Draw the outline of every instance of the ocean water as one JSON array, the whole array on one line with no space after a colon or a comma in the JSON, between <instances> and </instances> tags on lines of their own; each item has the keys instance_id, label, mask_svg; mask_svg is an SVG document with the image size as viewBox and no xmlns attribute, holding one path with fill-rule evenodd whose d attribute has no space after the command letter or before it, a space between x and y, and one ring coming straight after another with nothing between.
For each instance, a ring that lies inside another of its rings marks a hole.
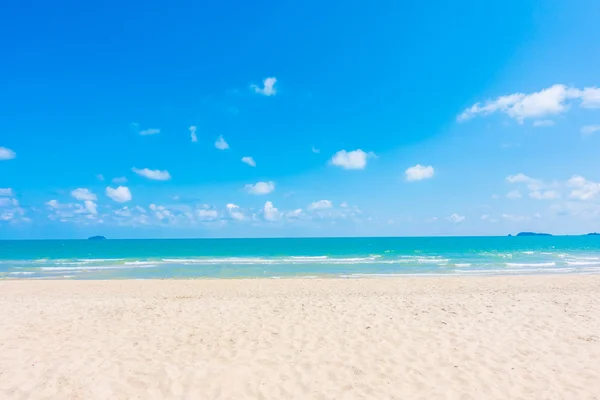
<instances>
[{"instance_id":1,"label":"ocean water","mask_svg":"<svg viewBox=\"0 0 600 400\"><path fill-rule=\"evenodd\" d=\"M433 237L411 238L307 238L267 239L217 239L117 240L94 241L80 240L0 241L0 279L140 279L163 278L242 278L335 277L356 278L407 275L466 275L585 274L600 273L600 236L553 236L549 237Z\"/></svg>"}]
</instances>

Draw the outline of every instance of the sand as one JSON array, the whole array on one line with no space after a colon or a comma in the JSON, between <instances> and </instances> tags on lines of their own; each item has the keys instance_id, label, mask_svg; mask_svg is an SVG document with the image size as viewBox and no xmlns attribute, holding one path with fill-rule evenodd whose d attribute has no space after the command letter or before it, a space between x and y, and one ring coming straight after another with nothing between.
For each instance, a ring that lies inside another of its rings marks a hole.
<instances>
[{"instance_id":1,"label":"sand","mask_svg":"<svg viewBox=\"0 0 600 400\"><path fill-rule=\"evenodd\" d=\"M537 277L350 279L123 281L0 281L0 399L512 399L600 399L600 276L549 276Z\"/></svg>"}]
</instances>

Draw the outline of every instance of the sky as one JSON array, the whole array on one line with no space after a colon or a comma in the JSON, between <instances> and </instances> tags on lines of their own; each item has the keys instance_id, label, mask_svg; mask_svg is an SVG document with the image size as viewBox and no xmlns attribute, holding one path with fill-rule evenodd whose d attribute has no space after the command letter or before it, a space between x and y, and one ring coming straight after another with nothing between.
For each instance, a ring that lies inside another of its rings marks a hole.
<instances>
[{"instance_id":1,"label":"sky","mask_svg":"<svg viewBox=\"0 0 600 400\"><path fill-rule=\"evenodd\" d=\"M600 64L600 2L531 0L429 2L363 1L244 2L138 1L119 2L110 0L100 3L83 2L10 1L0 16L0 239L84 238L95 234L114 238L493 235L530 231L572 234L600 231Z\"/></svg>"}]
</instances>

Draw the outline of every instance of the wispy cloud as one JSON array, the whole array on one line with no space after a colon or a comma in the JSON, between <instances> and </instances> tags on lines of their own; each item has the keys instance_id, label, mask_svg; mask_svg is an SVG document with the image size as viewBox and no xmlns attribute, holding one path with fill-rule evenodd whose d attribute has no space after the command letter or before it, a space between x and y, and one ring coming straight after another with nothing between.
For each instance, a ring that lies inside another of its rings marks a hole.
<instances>
[{"instance_id":1,"label":"wispy cloud","mask_svg":"<svg viewBox=\"0 0 600 400\"><path fill-rule=\"evenodd\" d=\"M275 183L271 181L267 182L258 182L255 184L249 184L245 185L245 189L249 194L258 195L263 195L268 194L275 190Z\"/></svg>"},{"instance_id":2,"label":"wispy cloud","mask_svg":"<svg viewBox=\"0 0 600 400\"><path fill-rule=\"evenodd\" d=\"M230 147L223 137L224 136L219 136L215 143L215 148L219 149L220 150L226 150Z\"/></svg>"},{"instance_id":3,"label":"wispy cloud","mask_svg":"<svg viewBox=\"0 0 600 400\"><path fill-rule=\"evenodd\" d=\"M462 215L455 213L453 213L448 219L452 222L457 223L461 223L465 221L466 217Z\"/></svg>"},{"instance_id":4,"label":"wispy cloud","mask_svg":"<svg viewBox=\"0 0 600 400\"><path fill-rule=\"evenodd\" d=\"M112 179L112 183L119 184L125 183L129 180L125 177L116 177Z\"/></svg>"},{"instance_id":5,"label":"wispy cloud","mask_svg":"<svg viewBox=\"0 0 600 400\"><path fill-rule=\"evenodd\" d=\"M251 157L245 156L247 157L242 157L241 161L246 164L252 167L255 167L256 165L256 163L252 157Z\"/></svg>"},{"instance_id":6,"label":"wispy cloud","mask_svg":"<svg viewBox=\"0 0 600 400\"><path fill-rule=\"evenodd\" d=\"M160 129L152 128L150 129L142 130L138 133L141 135L153 135L158 134L160 133Z\"/></svg>"},{"instance_id":7,"label":"wispy cloud","mask_svg":"<svg viewBox=\"0 0 600 400\"><path fill-rule=\"evenodd\" d=\"M98 197L88 189L86 188L77 188L71 192L71 196L76 199L80 201L95 201Z\"/></svg>"},{"instance_id":8,"label":"wispy cloud","mask_svg":"<svg viewBox=\"0 0 600 400\"><path fill-rule=\"evenodd\" d=\"M580 108L600 108L600 88L593 87L589 87L582 89L574 88L561 84L556 84L539 92L527 93L516 93L498 97L492 100L488 100L485 104L477 103L463 111L456 119L460 122L465 121L477 116L484 116L499 112L505 114L521 123L526 119L531 118L540 118L552 115L560 114L568 110L574 101L578 99Z\"/></svg>"},{"instance_id":9,"label":"wispy cloud","mask_svg":"<svg viewBox=\"0 0 600 400\"><path fill-rule=\"evenodd\" d=\"M581 129L581 133L584 135L590 135L596 132L600 131L600 125L589 125L587 126L583 126Z\"/></svg>"},{"instance_id":10,"label":"wispy cloud","mask_svg":"<svg viewBox=\"0 0 600 400\"><path fill-rule=\"evenodd\" d=\"M197 131L197 127L193 125L188 128L190 132L191 142L195 142L194 143L198 141L196 131Z\"/></svg>"},{"instance_id":11,"label":"wispy cloud","mask_svg":"<svg viewBox=\"0 0 600 400\"><path fill-rule=\"evenodd\" d=\"M153 180L165 181L171 179L170 173L166 170L163 171L159 170L151 170L147 168L140 169L133 167L132 170L135 173L146 178Z\"/></svg>"},{"instance_id":12,"label":"wispy cloud","mask_svg":"<svg viewBox=\"0 0 600 400\"><path fill-rule=\"evenodd\" d=\"M271 96L276 95L277 91L275 87L277 80L275 77L270 77L263 80L263 86L262 88L257 85L253 84L250 87L257 93L267 96Z\"/></svg>"},{"instance_id":13,"label":"wispy cloud","mask_svg":"<svg viewBox=\"0 0 600 400\"><path fill-rule=\"evenodd\" d=\"M537 120L533 122L533 126L536 127L545 127L554 126L555 124L555 122L551 120Z\"/></svg>"},{"instance_id":14,"label":"wispy cloud","mask_svg":"<svg viewBox=\"0 0 600 400\"><path fill-rule=\"evenodd\" d=\"M307 208L312 211L313 210L319 210L332 208L332 202L329 200L320 200L310 204ZM342 205L343 208L347 208L345 207Z\"/></svg>"},{"instance_id":15,"label":"wispy cloud","mask_svg":"<svg viewBox=\"0 0 600 400\"><path fill-rule=\"evenodd\" d=\"M0 161L6 160L10 160L15 158L16 157L16 153L12 150L8 148L4 147L0 147Z\"/></svg>"}]
</instances>

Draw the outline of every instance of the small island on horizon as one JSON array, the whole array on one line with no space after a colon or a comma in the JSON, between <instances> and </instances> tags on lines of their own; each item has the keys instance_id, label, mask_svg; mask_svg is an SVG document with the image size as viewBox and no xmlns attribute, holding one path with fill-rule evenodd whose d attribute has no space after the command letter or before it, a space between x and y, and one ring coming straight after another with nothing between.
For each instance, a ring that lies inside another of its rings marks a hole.
<instances>
[{"instance_id":1,"label":"small island on horizon","mask_svg":"<svg viewBox=\"0 0 600 400\"><path fill-rule=\"evenodd\" d=\"M520 232L516 235L517 237L524 236L553 236L552 234L546 233L525 232Z\"/></svg>"},{"instance_id":2,"label":"small island on horizon","mask_svg":"<svg viewBox=\"0 0 600 400\"><path fill-rule=\"evenodd\" d=\"M96 241L101 240L106 240L106 237L102 236L92 236L88 238L88 240L92 240Z\"/></svg>"}]
</instances>

